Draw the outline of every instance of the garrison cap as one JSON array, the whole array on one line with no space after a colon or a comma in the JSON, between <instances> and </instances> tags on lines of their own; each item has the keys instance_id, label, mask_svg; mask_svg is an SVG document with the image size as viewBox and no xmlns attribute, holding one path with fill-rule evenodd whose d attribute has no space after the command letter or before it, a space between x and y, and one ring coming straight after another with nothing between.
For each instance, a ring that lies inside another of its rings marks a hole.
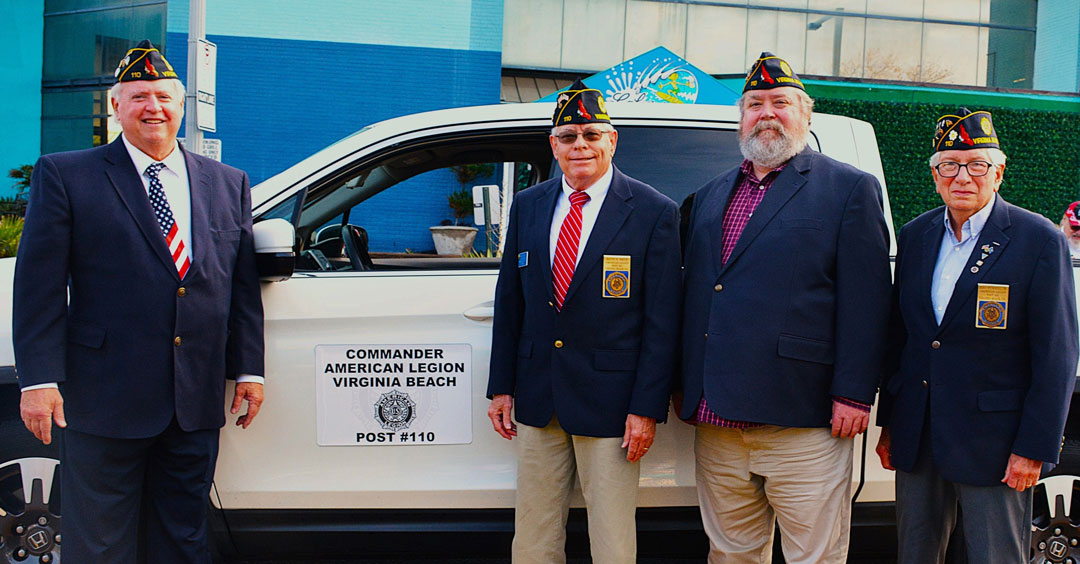
<instances>
[{"instance_id":1,"label":"garrison cap","mask_svg":"<svg viewBox=\"0 0 1080 564\"><path fill-rule=\"evenodd\" d=\"M588 88L579 78L569 88L558 95L556 108L553 117L553 125L557 126L572 124L601 123L610 123L610 119L607 113L605 102L600 90Z\"/></svg>"},{"instance_id":2,"label":"garrison cap","mask_svg":"<svg viewBox=\"0 0 1080 564\"><path fill-rule=\"evenodd\" d=\"M750 90L764 90L786 86L790 86L805 91L802 81L792 70L787 62L769 52L762 52L758 59L754 64L746 79L743 90L743 94Z\"/></svg>"},{"instance_id":3,"label":"garrison cap","mask_svg":"<svg viewBox=\"0 0 1080 564\"><path fill-rule=\"evenodd\" d=\"M128 51L114 72L117 82L127 82L140 80L179 79L173 68L157 49L153 47L149 39L145 39Z\"/></svg>"},{"instance_id":4,"label":"garrison cap","mask_svg":"<svg viewBox=\"0 0 1080 564\"><path fill-rule=\"evenodd\" d=\"M993 125L990 112L986 111L971 111L961 106L954 114L948 114L940 117L937 121L933 142L935 152L951 150L965 150L983 148L1000 148L997 133Z\"/></svg>"}]
</instances>

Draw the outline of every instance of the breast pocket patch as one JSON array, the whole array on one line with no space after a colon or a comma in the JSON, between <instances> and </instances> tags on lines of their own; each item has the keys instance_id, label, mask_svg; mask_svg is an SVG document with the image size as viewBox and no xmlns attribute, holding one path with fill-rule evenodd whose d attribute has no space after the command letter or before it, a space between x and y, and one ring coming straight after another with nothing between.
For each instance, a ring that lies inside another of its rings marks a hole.
<instances>
[{"instance_id":1,"label":"breast pocket patch","mask_svg":"<svg viewBox=\"0 0 1080 564\"><path fill-rule=\"evenodd\" d=\"M1006 329L1007 323L1009 286L1001 284L991 284L979 283L977 295L977 309L975 323L975 328L992 329Z\"/></svg>"},{"instance_id":2,"label":"breast pocket patch","mask_svg":"<svg viewBox=\"0 0 1080 564\"><path fill-rule=\"evenodd\" d=\"M631 257L627 255L603 255L603 269L604 273L602 294L602 298L630 298L631 266Z\"/></svg>"}]
</instances>

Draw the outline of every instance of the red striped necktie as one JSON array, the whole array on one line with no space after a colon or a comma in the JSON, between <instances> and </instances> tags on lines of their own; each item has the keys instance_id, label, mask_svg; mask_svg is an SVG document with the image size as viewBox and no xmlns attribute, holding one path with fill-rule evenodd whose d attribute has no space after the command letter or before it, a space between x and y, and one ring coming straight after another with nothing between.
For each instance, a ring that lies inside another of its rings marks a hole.
<instances>
[{"instance_id":1,"label":"red striped necktie","mask_svg":"<svg viewBox=\"0 0 1080 564\"><path fill-rule=\"evenodd\" d=\"M574 191L569 196L571 207L561 226L553 262L553 279L556 310L560 312L575 269L582 227L582 207L591 197L583 191Z\"/></svg>"},{"instance_id":2,"label":"red striped necktie","mask_svg":"<svg viewBox=\"0 0 1080 564\"><path fill-rule=\"evenodd\" d=\"M165 163L155 162L147 167L145 173L149 180L149 198L165 238L180 278L183 279L191 264L189 251L179 235L179 231L159 177L159 171L165 167Z\"/></svg>"}]
</instances>

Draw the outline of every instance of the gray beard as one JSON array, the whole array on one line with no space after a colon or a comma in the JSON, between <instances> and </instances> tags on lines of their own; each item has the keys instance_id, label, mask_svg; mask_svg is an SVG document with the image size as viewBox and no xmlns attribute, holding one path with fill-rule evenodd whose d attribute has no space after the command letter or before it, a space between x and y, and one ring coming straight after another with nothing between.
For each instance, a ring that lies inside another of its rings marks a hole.
<instances>
[{"instance_id":1,"label":"gray beard","mask_svg":"<svg viewBox=\"0 0 1080 564\"><path fill-rule=\"evenodd\" d=\"M800 152L807 145L805 134L800 140L783 128L779 123L763 121L756 124L749 134L739 133L739 143L741 152L744 157L756 165L767 168L775 168L786 162ZM768 129L772 129L780 134L777 139L765 139L758 134Z\"/></svg>"}]
</instances>

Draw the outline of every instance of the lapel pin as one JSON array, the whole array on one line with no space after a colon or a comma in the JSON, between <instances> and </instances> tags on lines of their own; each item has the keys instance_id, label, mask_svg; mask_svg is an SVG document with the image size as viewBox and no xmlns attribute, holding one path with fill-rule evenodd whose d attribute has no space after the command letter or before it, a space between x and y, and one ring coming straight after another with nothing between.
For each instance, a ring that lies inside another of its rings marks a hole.
<instances>
[{"instance_id":1,"label":"lapel pin","mask_svg":"<svg viewBox=\"0 0 1080 564\"><path fill-rule=\"evenodd\" d=\"M976 260L976 266L981 266L983 265L983 261L982 260L978 260L977 262Z\"/></svg>"},{"instance_id":2,"label":"lapel pin","mask_svg":"<svg viewBox=\"0 0 1080 564\"><path fill-rule=\"evenodd\" d=\"M979 269L979 267L977 266L972 266L970 270L971 273L978 273Z\"/></svg>"}]
</instances>

